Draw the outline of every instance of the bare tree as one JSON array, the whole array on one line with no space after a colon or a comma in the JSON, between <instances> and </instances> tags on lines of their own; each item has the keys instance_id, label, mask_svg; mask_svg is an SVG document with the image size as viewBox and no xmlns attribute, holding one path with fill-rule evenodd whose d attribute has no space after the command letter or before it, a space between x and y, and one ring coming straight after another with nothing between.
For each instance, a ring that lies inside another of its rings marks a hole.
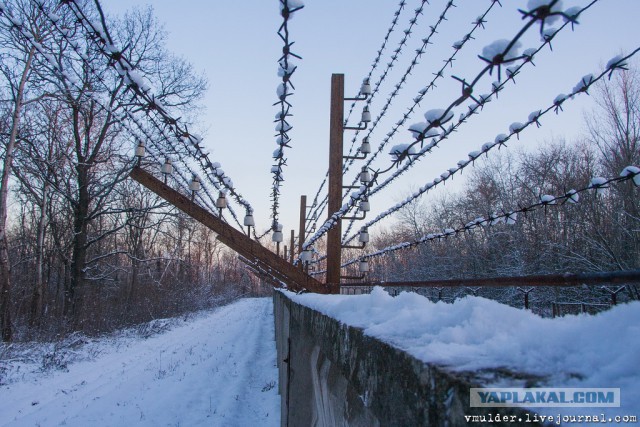
<instances>
[{"instance_id":1,"label":"bare tree","mask_svg":"<svg viewBox=\"0 0 640 427\"><path fill-rule=\"evenodd\" d=\"M596 107L594 111L587 115L586 121L589 133L589 141L599 148L603 173L609 176L617 176L626 166L640 166L640 73L636 67L613 75L612 79L601 81L597 87L594 96ZM610 249L611 255L616 261L616 267L620 269L637 268L640 264L640 200L637 195L637 190L630 185L620 185L611 189L615 196L609 200L612 202L609 218L616 225L612 230Z\"/></svg>"},{"instance_id":2,"label":"bare tree","mask_svg":"<svg viewBox=\"0 0 640 427\"><path fill-rule=\"evenodd\" d=\"M35 48L31 48L25 57L19 80L16 86L11 85L13 108L11 119L11 126L8 140L5 149L2 174L0 178L0 284L1 288L0 301L0 312L2 335L3 341L10 341L12 337L11 324L11 318L9 306L10 302L11 288L10 265L6 232L7 214L7 203L9 188L9 183L20 122L22 109L25 103L24 99L27 81L30 74ZM3 74L8 77L9 70L4 67Z\"/></svg>"},{"instance_id":3,"label":"bare tree","mask_svg":"<svg viewBox=\"0 0 640 427\"><path fill-rule=\"evenodd\" d=\"M11 115L8 134L4 140L4 154L2 174L0 178L0 327L3 340L10 341L12 337L10 308L11 290L11 273L6 232L7 232L7 202L15 152L18 145L19 135L24 108L28 105L39 100L44 95L41 85L34 83L34 62L36 51L33 43L11 29L11 26L3 21L0 25L0 47L2 59L0 70L2 76L3 92L9 96L3 103ZM46 28L42 22L42 15L34 5L24 1L16 1L14 5L13 13L23 15L37 42L42 42L48 35Z\"/></svg>"},{"instance_id":4,"label":"bare tree","mask_svg":"<svg viewBox=\"0 0 640 427\"><path fill-rule=\"evenodd\" d=\"M49 80L66 104L66 113L70 125L68 137L70 141L69 164L73 166L68 170L66 181L60 179L55 189L71 204L73 215L73 239L71 248L69 281L65 281L65 312L69 319L74 319L82 300L81 293L90 259L89 251L103 239L123 228L127 224L114 214L124 210L115 190L127 177L131 162L126 152L133 145L131 136L126 133L120 122L123 113L141 109L133 100L127 84L113 69L104 66L106 61L100 48L77 22L70 18L69 25L74 31L67 31L67 36L48 46L59 67L69 74L74 74L79 84L72 84L67 80L41 74L41 78ZM160 90L156 97L166 106L188 110L199 97L206 86L202 78L197 77L187 63L168 54L164 47L164 33L149 9L133 11L118 22L112 22L112 36L120 46L127 46L127 56L138 72L149 77ZM84 46L84 55L79 55L69 47L68 33L75 34L75 44ZM94 100L98 92L109 108ZM59 9L65 13L70 13L68 9ZM111 227L102 229L109 222Z\"/></svg>"},{"instance_id":5,"label":"bare tree","mask_svg":"<svg viewBox=\"0 0 640 427\"><path fill-rule=\"evenodd\" d=\"M588 113L585 121L589 132L590 141L594 143L600 151L602 164L605 171L609 173L618 173L626 166L640 164L640 72L635 68L614 74L610 80L603 80L597 85L594 95L596 107L592 112Z\"/></svg>"},{"instance_id":6,"label":"bare tree","mask_svg":"<svg viewBox=\"0 0 640 427\"><path fill-rule=\"evenodd\" d=\"M45 288L44 278L45 258L45 245L46 231L51 219L49 216L53 184L67 167L66 154L68 150L62 137L66 127L62 121L62 106L60 102L54 99L50 99L45 102L39 102L30 121L27 129L22 136L22 144L17 153L14 169L15 175L19 182L18 190L23 196L23 203L32 206L30 210L36 215L35 224L36 229L35 260L35 267L29 323L31 327L39 325L43 309Z\"/></svg>"}]
</instances>

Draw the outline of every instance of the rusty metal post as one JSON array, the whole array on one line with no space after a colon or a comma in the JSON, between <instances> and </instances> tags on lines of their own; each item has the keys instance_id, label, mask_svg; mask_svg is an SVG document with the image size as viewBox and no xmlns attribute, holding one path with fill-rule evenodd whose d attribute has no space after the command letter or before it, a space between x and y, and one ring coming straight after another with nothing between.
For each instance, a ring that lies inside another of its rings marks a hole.
<instances>
[{"instance_id":1,"label":"rusty metal post","mask_svg":"<svg viewBox=\"0 0 640 427\"><path fill-rule=\"evenodd\" d=\"M342 195L343 177L342 173L343 157L344 95L344 74L333 74L331 80L330 125L329 170L328 203L328 213L329 217L341 208L342 202ZM340 280L341 250L341 219L327 232L327 263L326 282L330 288L330 292L335 293L339 292Z\"/></svg>"},{"instance_id":2,"label":"rusty metal post","mask_svg":"<svg viewBox=\"0 0 640 427\"><path fill-rule=\"evenodd\" d=\"M283 259L287 260L288 256L288 249L287 245L284 245L283 258Z\"/></svg>"},{"instance_id":3,"label":"rusty metal post","mask_svg":"<svg viewBox=\"0 0 640 427\"><path fill-rule=\"evenodd\" d=\"M294 230L291 230L290 235L290 259L289 261L292 265L294 261L294 243L295 239Z\"/></svg>"},{"instance_id":4,"label":"rusty metal post","mask_svg":"<svg viewBox=\"0 0 640 427\"><path fill-rule=\"evenodd\" d=\"M300 255L303 250L303 244L306 239L305 229L306 221L306 199L307 199L306 195L302 195L300 199L300 213L299 234L298 251Z\"/></svg>"},{"instance_id":5,"label":"rusty metal post","mask_svg":"<svg viewBox=\"0 0 640 427\"><path fill-rule=\"evenodd\" d=\"M527 310L530 308L529 303L529 293L535 289L532 287L524 289L525 288L517 287L517 290L521 292L523 294L524 298L524 309Z\"/></svg>"},{"instance_id":6,"label":"rusty metal post","mask_svg":"<svg viewBox=\"0 0 640 427\"><path fill-rule=\"evenodd\" d=\"M617 294L626 289L626 287L624 286L619 287L616 289L612 289L606 286L603 286L602 289L605 290L610 293L611 299L610 305L614 306L617 305Z\"/></svg>"}]
</instances>

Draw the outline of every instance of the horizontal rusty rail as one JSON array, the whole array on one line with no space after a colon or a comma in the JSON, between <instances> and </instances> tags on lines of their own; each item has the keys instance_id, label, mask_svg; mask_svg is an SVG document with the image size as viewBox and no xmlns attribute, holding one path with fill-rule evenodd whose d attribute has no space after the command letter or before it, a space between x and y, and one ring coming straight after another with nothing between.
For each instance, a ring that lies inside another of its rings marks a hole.
<instances>
[{"instance_id":1,"label":"horizontal rusty rail","mask_svg":"<svg viewBox=\"0 0 640 427\"><path fill-rule=\"evenodd\" d=\"M607 284L640 283L640 270L633 270L597 273L586 273L576 274L570 273L562 274L481 278L439 280L417 281L393 282L365 282L341 283L342 287L369 287L373 286L396 287L423 287L427 288L450 287L495 287L528 286L532 287L553 286L567 287L572 286L579 286L585 284Z\"/></svg>"}]
</instances>

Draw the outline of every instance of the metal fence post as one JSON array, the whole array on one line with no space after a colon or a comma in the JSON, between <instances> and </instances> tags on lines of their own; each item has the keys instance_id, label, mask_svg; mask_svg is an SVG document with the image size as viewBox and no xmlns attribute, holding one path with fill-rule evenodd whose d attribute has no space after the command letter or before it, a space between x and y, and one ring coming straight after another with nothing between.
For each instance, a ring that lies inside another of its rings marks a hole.
<instances>
[{"instance_id":1,"label":"metal fence post","mask_svg":"<svg viewBox=\"0 0 640 427\"><path fill-rule=\"evenodd\" d=\"M303 250L303 245L306 238L305 230L306 220L306 195L302 195L300 199L300 213L299 232L298 253L301 254Z\"/></svg>"},{"instance_id":2,"label":"metal fence post","mask_svg":"<svg viewBox=\"0 0 640 427\"><path fill-rule=\"evenodd\" d=\"M292 265L294 261L294 243L295 239L294 230L291 230L290 235L290 247L289 260Z\"/></svg>"},{"instance_id":3,"label":"metal fence post","mask_svg":"<svg viewBox=\"0 0 640 427\"><path fill-rule=\"evenodd\" d=\"M342 201L342 195L343 177L342 173L343 157L344 87L344 74L333 74L331 80L330 127L328 206L328 216L341 209ZM326 282L330 288L330 292L335 293L339 292L341 260L341 221L339 218L327 235L327 265Z\"/></svg>"}]
</instances>

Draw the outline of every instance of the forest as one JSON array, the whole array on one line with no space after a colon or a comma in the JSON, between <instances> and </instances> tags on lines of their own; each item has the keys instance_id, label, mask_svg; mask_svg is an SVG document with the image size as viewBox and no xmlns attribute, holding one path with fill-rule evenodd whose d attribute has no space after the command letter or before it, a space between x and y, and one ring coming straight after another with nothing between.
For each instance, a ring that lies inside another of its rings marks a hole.
<instances>
[{"instance_id":1,"label":"forest","mask_svg":"<svg viewBox=\"0 0 640 427\"><path fill-rule=\"evenodd\" d=\"M49 339L74 331L94 334L141 322L207 308L244 295L268 295L271 288L250 273L235 254L224 248L213 233L176 210L128 178L136 142L115 115L135 111L129 86L108 70L88 68L101 54L73 16L60 9L57 25L66 29L62 38L43 15L42 8L51 7L57 2L17 0L14 4L41 48L47 50L47 58L5 21L0 21L0 130L2 169L0 187L0 316L3 341ZM630 270L640 268L640 197L631 181L583 196L577 204L567 203L521 216L514 225L501 224L377 259L371 265L371 280L401 280L509 276L551 273ZM479 216L527 204L547 194L564 194L598 176L615 177L627 166L640 166L640 77L635 67L600 82L592 95L594 106L585 119L585 137L577 141L553 140L530 152L505 150L498 156L478 160L462 190L411 204L397 214L397 227L372 231L372 248L380 248L464 223ZM166 35L150 9L136 9L110 24L112 35L126 50L137 69L155 82L158 101L177 112L189 123L198 123L198 105L207 88L207 81L185 60L166 50ZM69 75L52 73L49 60L56 61ZM637 287L627 287L627 299L640 299ZM109 112L92 100L96 95L109 104ZM68 56L70 49L82 54Z\"/></svg>"},{"instance_id":2,"label":"forest","mask_svg":"<svg viewBox=\"0 0 640 427\"><path fill-rule=\"evenodd\" d=\"M79 85L69 85L69 79L51 72L50 65L29 41L2 21L0 32L0 129L2 168L0 195L0 266L2 330L3 340L51 337L76 329L90 333L111 330L129 324L206 308L240 295L259 292L259 283L240 266L237 257L225 250L212 233L128 179L135 142L115 117L115 113L131 111L129 88L107 70L89 70L86 66L101 55L74 17L60 8L58 25L66 30L66 38L59 37L34 1L16 1L14 7L39 42ZM195 73L190 63L169 53L165 47L166 34L149 9L136 9L113 24L113 37L126 46L137 68L155 81L162 103L180 112L186 120L195 120L198 103L207 87L206 79ZM112 112L106 112L86 94L98 94L110 104ZM70 42L83 56L68 55ZM45 7L54 7L57 2L44 2Z\"/></svg>"},{"instance_id":3,"label":"forest","mask_svg":"<svg viewBox=\"0 0 640 427\"><path fill-rule=\"evenodd\" d=\"M640 200L638 187L631 181L613 184L600 191L592 190L573 200L567 200L514 218L513 224L501 222L416 248L373 259L371 268L377 280L392 281L471 278L633 270L640 268ZM592 94L593 107L584 117L584 136L574 141L559 139L543 143L537 149L521 150L504 149L497 155L482 160L469 172L462 190L450 192L405 206L397 215L398 224L392 229L383 230L372 239L376 248L384 248L397 243L415 240L427 234L460 227L477 217L488 218L540 201L545 195L563 195L574 189L587 187L594 177L617 177L629 166L640 165L640 78L636 67L600 83ZM608 294L596 286L573 291L575 301L608 301ZM627 285L623 294L625 300L640 299L637 285ZM556 291L547 289L550 302L556 297Z\"/></svg>"}]
</instances>

